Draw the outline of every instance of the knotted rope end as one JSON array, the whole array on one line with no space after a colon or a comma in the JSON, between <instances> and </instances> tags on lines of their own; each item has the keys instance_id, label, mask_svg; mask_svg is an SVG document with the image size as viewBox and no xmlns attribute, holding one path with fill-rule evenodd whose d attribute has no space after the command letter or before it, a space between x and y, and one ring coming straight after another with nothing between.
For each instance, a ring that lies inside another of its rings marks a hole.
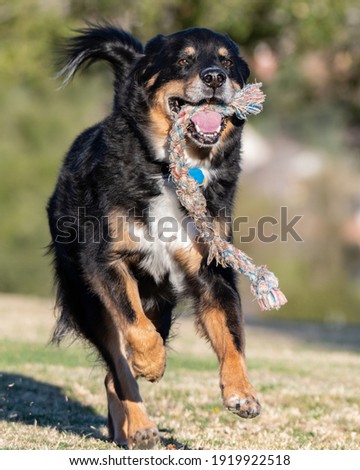
<instances>
[{"instance_id":1,"label":"knotted rope end","mask_svg":"<svg viewBox=\"0 0 360 470\"><path fill-rule=\"evenodd\" d=\"M261 266L257 268L256 278L253 280L251 280L251 290L254 295L255 296L262 311L275 309L278 310L282 306L288 302L285 296L278 286L278 280L276 276L272 272L268 270L266 266Z\"/></svg>"}]
</instances>

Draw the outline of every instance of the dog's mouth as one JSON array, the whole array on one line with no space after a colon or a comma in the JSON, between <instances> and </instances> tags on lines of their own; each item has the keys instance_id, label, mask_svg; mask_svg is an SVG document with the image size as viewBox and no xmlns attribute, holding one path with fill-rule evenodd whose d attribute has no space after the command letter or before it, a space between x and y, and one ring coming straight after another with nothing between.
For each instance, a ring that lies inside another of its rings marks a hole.
<instances>
[{"instance_id":1,"label":"dog's mouth","mask_svg":"<svg viewBox=\"0 0 360 470\"><path fill-rule=\"evenodd\" d=\"M203 100L195 104L184 100L182 98L172 97L167 100L171 115L178 115L185 105L198 108L195 113L191 116L189 124L187 128L187 136L198 145L203 147L215 145L219 140L222 132L226 126L226 120L220 113L206 109L205 106L202 110L202 105L209 104L225 104L212 100Z\"/></svg>"}]
</instances>

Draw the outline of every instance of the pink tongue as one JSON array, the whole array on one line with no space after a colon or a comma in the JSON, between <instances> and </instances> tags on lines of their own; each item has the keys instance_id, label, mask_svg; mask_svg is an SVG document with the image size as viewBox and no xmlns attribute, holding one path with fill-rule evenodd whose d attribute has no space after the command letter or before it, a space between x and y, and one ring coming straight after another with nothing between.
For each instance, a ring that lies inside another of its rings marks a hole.
<instances>
[{"instance_id":1,"label":"pink tongue","mask_svg":"<svg viewBox=\"0 0 360 470\"><path fill-rule=\"evenodd\" d=\"M192 116L191 119L192 122L197 125L201 132L206 133L212 133L216 132L221 124L221 119L222 119L220 114L214 111L199 111Z\"/></svg>"}]
</instances>

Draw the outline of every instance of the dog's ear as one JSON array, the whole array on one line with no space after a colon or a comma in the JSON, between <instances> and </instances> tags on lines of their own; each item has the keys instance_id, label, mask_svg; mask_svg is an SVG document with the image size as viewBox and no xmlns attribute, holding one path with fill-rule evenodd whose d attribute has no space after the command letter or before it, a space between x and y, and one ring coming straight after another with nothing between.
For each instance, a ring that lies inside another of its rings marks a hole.
<instances>
[{"instance_id":1,"label":"dog's ear","mask_svg":"<svg viewBox=\"0 0 360 470\"><path fill-rule=\"evenodd\" d=\"M87 28L76 30L78 35L66 40L62 47L59 46L61 69L55 78L63 77L63 87L68 84L80 68L89 66L94 62L102 60L108 62L112 66L116 79L120 79L126 72L133 62L143 55L143 47L141 43L130 34L108 23L101 25L96 25L88 24Z\"/></svg>"},{"instance_id":2,"label":"dog's ear","mask_svg":"<svg viewBox=\"0 0 360 470\"><path fill-rule=\"evenodd\" d=\"M144 52L144 56L138 61L133 70L133 77L140 85L148 81L153 75L155 73L158 71L159 64L163 64L164 57L162 53L163 47L168 44L167 36L159 34L153 38L148 41L145 46Z\"/></svg>"},{"instance_id":3,"label":"dog's ear","mask_svg":"<svg viewBox=\"0 0 360 470\"><path fill-rule=\"evenodd\" d=\"M147 42L145 46L145 54L150 54L160 53L163 46L167 43L166 36L159 34Z\"/></svg>"},{"instance_id":4,"label":"dog's ear","mask_svg":"<svg viewBox=\"0 0 360 470\"><path fill-rule=\"evenodd\" d=\"M250 70L248 65L246 61L241 57L239 45L232 40L228 34L224 34L230 48L233 52L238 61L238 63L237 67L242 83L243 87L246 83L248 79L250 74Z\"/></svg>"}]
</instances>

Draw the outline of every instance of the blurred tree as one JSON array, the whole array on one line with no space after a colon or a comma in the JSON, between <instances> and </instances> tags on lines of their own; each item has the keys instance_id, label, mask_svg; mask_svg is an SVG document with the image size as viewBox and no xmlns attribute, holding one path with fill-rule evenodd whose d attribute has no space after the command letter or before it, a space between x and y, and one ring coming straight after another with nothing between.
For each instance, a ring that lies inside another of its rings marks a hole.
<instances>
[{"instance_id":1,"label":"blurred tree","mask_svg":"<svg viewBox=\"0 0 360 470\"><path fill-rule=\"evenodd\" d=\"M227 33L240 44L242 53L250 63L254 78L263 81L269 98L261 118L253 122L271 139L278 133L290 134L308 145L319 147L331 157L328 174L303 190L309 195L308 205L316 209L321 237L313 236L306 248L306 255L300 250L289 245L274 249L274 263L268 263L284 279L298 317L314 312L318 318L326 318L329 303L344 311L344 315L352 320L359 289L347 279L341 257L342 242L322 243L329 231L338 234L344 220L334 216L342 209L337 205L333 211L332 197L344 202L347 184L345 178L336 186L338 169L350 160L351 152L360 145L360 6L356 0L251 0L224 0L217 2L193 0L0 0L0 125L4 136L0 141L0 233L1 241L0 264L0 290L48 295L50 291L49 261L42 258L43 250L49 239L45 213L46 202L55 182L60 159L77 133L104 115L111 106L111 72L99 73L99 67L89 69L87 79L73 84L61 93L56 93L57 83L50 78L56 74L54 48L59 38L71 35L71 29L82 27L85 19L92 21L110 20L130 31L144 42L158 33L167 34L183 28L204 27ZM258 189L250 186L248 196L242 199L241 207L262 215L270 203L259 198ZM287 251L287 262L278 253ZM323 281L311 283L311 275ZM308 288L308 296L304 295L304 286ZM311 267L316 259L316 270ZM338 193L334 197L333 185Z\"/></svg>"},{"instance_id":2,"label":"blurred tree","mask_svg":"<svg viewBox=\"0 0 360 470\"><path fill-rule=\"evenodd\" d=\"M349 123L360 125L360 7L352 0L294 0L290 2L283 0L255 0L251 2L244 0L224 0L220 3L201 0L123 0L120 5L117 0L50 0L46 2L38 0L14 0L4 4L0 12L2 49L0 65L5 79L32 79L34 87L41 78L41 71L50 57L49 47L59 35L67 33L71 27L79 26L84 19L95 21L110 19L130 30L144 41L158 33L170 33L177 30L194 26L203 26L226 32L243 47L254 67L254 73L266 81L267 77L263 77L257 62L250 58L268 47L276 58L277 72L270 78L283 88L283 77L287 82L291 76L296 82L295 100L297 107L309 102L330 101L345 110ZM280 104L280 109L288 110L286 97ZM26 74L18 74L19 70Z\"/></svg>"}]
</instances>

